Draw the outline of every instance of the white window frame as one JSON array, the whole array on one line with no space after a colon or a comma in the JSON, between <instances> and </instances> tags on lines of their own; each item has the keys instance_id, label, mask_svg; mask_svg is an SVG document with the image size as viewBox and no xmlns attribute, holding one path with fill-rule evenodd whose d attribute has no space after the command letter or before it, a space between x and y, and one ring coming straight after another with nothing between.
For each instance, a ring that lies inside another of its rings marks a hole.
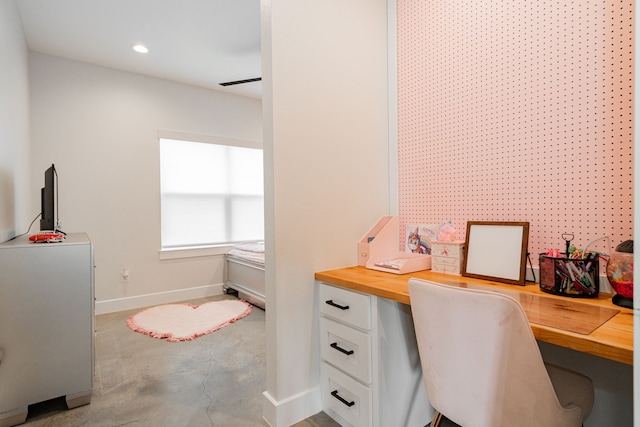
<instances>
[{"instance_id":1,"label":"white window frame","mask_svg":"<svg viewBox=\"0 0 640 427\"><path fill-rule=\"evenodd\" d=\"M198 134L180 131L161 129L157 133L158 143L158 160L160 147L159 140L164 139L182 140L186 141L216 144L259 149L263 150L263 145L261 141L243 139L239 139L214 135ZM165 260L206 256L219 255L224 255L232 246L232 244L219 244L215 245L195 246L164 248L160 247L159 254L160 260ZM158 178L160 179L160 166L158 161Z\"/></svg>"}]
</instances>

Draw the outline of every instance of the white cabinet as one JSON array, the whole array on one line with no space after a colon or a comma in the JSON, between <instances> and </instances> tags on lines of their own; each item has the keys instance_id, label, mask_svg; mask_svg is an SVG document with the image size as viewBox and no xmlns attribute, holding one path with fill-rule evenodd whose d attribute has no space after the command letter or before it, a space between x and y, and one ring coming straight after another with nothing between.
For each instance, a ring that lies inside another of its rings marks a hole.
<instances>
[{"instance_id":1,"label":"white cabinet","mask_svg":"<svg viewBox=\"0 0 640 427\"><path fill-rule=\"evenodd\" d=\"M433 415L433 411L426 397L413 325L409 306L385 299L326 284L319 283L320 345L322 361L322 396L325 411L343 426L369 426L378 427L391 426L422 427L429 423Z\"/></svg>"},{"instance_id":2,"label":"white cabinet","mask_svg":"<svg viewBox=\"0 0 640 427\"><path fill-rule=\"evenodd\" d=\"M94 366L94 274L93 246L85 233L68 234L66 241L59 243L32 243L25 237L0 244L0 427L12 426L25 421L29 405L65 395L69 409L89 403L92 397Z\"/></svg>"}]
</instances>

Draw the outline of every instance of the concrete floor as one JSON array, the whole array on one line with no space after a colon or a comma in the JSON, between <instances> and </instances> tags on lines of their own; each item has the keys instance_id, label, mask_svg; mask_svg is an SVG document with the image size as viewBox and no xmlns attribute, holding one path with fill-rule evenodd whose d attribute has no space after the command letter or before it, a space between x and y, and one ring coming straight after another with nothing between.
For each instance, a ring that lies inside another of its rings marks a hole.
<instances>
[{"instance_id":1,"label":"concrete floor","mask_svg":"<svg viewBox=\"0 0 640 427\"><path fill-rule=\"evenodd\" d=\"M96 361L93 398L89 405L67 410L64 399L56 399L31 406L25 426L34 427L117 426L262 427L266 425L262 417L263 392L266 388L265 377L265 312L255 306L251 314L235 323L216 332L190 341L174 343L150 337L130 330L125 323L128 317L140 310L126 311L96 316ZM339 425L323 412L294 425L297 427L334 427ZM223 295L189 302L195 304L232 297Z\"/></svg>"}]
</instances>

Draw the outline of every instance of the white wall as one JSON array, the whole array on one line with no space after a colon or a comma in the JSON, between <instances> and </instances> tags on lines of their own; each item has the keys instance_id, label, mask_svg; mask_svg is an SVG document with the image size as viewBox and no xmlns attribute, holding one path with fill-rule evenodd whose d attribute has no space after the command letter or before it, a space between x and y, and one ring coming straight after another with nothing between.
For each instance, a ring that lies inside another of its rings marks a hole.
<instances>
[{"instance_id":1,"label":"white wall","mask_svg":"<svg viewBox=\"0 0 640 427\"><path fill-rule=\"evenodd\" d=\"M13 0L0 1L0 243L18 234L26 232L29 224L39 210L30 217L29 202L29 99L28 76L28 51L17 8Z\"/></svg>"},{"instance_id":2,"label":"white wall","mask_svg":"<svg viewBox=\"0 0 640 427\"><path fill-rule=\"evenodd\" d=\"M65 232L86 231L94 243L96 266L96 293L98 313L192 297L192 292L209 292L223 281L223 257L219 255L182 259L160 260L160 218L158 129L162 129L262 141L261 102L257 100L40 54L33 52L30 56L30 71L32 135L32 207L35 213L39 209L38 190L42 183L44 170L53 162L59 174L60 215ZM120 283L120 271L125 268L130 269L130 283ZM143 296L156 293L154 298Z\"/></svg>"},{"instance_id":3,"label":"white wall","mask_svg":"<svg viewBox=\"0 0 640 427\"><path fill-rule=\"evenodd\" d=\"M387 62L386 0L331 0L319 2L308 0L262 0L265 158L273 169L267 171L266 196L267 258L267 388L265 395L265 417L272 426L286 426L319 410L319 360L316 299L314 289L314 272L356 264L356 243L378 219L389 212Z\"/></svg>"}]
</instances>

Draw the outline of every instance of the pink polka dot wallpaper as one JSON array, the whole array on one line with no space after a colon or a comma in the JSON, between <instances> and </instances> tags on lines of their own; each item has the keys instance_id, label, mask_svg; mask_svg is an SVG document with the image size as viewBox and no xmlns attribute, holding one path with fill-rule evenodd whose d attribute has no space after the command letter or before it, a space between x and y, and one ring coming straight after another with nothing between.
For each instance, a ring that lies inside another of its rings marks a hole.
<instances>
[{"instance_id":1,"label":"pink polka dot wallpaper","mask_svg":"<svg viewBox=\"0 0 640 427\"><path fill-rule=\"evenodd\" d=\"M548 248L564 248L563 233L574 233L577 247L603 235L609 236L593 249L608 253L620 242L633 238L633 65L634 2L630 0L521 1L485 0L398 0L398 61L399 203L400 229L411 223L433 224L450 220L457 231L456 237L464 240L467 221L530 221L529 250L536 265L538 254Z\"/></svg>"}]
</instances>

